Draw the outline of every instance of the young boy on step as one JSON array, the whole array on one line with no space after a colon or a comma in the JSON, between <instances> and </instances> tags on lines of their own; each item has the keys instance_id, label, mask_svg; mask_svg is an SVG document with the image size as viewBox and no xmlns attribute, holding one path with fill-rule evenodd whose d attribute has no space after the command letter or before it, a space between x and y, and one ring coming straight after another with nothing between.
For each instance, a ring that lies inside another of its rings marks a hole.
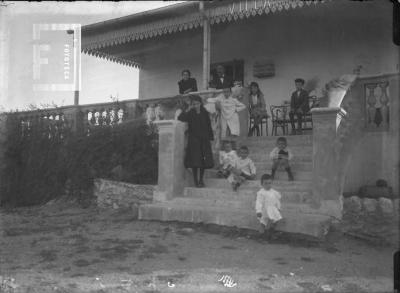
<instances>
[{"instance_id":1,"label":"young boy on step","mask_svg":"<svg viewBox=\"0 0 400 293\"><path fill-rule=\"evenodd\" d=\"M271 151L270 156L270 157L273 161L272 169L271 174L272 179L274 179L275 174L276 170L280 167L284 168L288 174L289 181L293 181L294 179L289 163L289 162L293 157L293 156L291 152L287 147L287 141L285 137L279 137L277 140L277 146Z\"/></svg>"},{"instance_id":2,"label":"young boy on step","mask_svg":"<svg viewBox=\"0 0 400 293\"><path fill-rule=\"evenodd\" d=\"M264 174L261 178L261 183L262 187L257 193L255 209L256 207L256 215L260 223L260 227L259 232L263 234L267 231L269 239L275 227L277 222L282 219L280 211L281 207L280 198L281 200L281 194L277 191L271 188L273 183L272 176L268 174Z\"/></svg>"}]
</instances>

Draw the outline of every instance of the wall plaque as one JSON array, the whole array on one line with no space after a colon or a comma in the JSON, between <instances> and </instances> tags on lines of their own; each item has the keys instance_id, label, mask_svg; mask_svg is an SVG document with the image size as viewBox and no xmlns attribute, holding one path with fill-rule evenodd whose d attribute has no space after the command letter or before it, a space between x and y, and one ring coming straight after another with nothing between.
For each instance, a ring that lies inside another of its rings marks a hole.
<instances>
[{"instance_id":1,"label":"wall plaque","mask_svg":"<svg viewBox=\"0 0 400 293\"><path fill-rule=\"evenodd\" d=\"M273 62L271 61L256 61L253 66L253 76L258 78L262 78L271 77L275 75L275 67Z\"/></svg>"}]
</instances>

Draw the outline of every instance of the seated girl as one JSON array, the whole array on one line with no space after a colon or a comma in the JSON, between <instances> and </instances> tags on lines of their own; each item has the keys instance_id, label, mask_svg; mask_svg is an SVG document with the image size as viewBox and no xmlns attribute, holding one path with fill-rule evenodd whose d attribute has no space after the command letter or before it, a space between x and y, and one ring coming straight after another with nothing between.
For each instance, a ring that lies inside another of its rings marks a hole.
<instances>
[{"instance_id":1,"label":"seated girl","mask_svg":"<svg viewBox=\"0 0 400 293\"><path fill-rule=\"evenodd\" d=\"M258 83L252 81L250 85L249 106L250 118L254 119L254 124L250 130L249 131L249 136L255 133L253 132L257 130L257 134L259 137L260 133L259 125L261 122L262 118L267 117L268 117L264 96L259 87Z\"/></svg>"}]
</instances>

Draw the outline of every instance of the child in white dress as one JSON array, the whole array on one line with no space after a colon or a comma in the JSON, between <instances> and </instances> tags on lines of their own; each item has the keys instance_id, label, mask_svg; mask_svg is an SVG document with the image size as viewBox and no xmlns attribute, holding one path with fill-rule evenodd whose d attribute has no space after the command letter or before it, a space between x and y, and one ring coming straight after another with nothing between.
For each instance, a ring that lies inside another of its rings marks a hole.
<instances>
[{"instance_id":1,"label":"child in white dress","mask_svg":"<svg viewBox=\"0 0 400 293\"><path fill-rule=\"evenodd\" d=\"M235 163L238 157L236 151L232 149L232 143L229 141L224 141L223 144L223 148L224 149L219 152L219 162L220 164L218 172L218 176L221 177L226 178L230 175L230 171L233 166L235 166Z\"/></svg>"},{"instance_id":2,"label":"child in white dress","mask_svg":"<svg viewBox=\"0 0 400 293\"><path fill-rule=\"evenodd\" d=\"M240 123L239 119L238 112L246 109L245 105L232 96L231 89L225 89L223 93L214 98L208 98L207 101L209 103L216 103L220 106L221 112L221 137L226 138L227 134L227 130L229 126L231 136L240 136Z\"/></svg>"},{"instance_id":3,"label":"child in white dress","mask_svg":"<svg viewBox=\"0 0 400 293\"><path fill-rule=\"evenodd\" d=\"M262 188L257 192L256 205L256 215L260 222L260 233L264 234L267 229L269 237L275 227L277 222L282 219L280 211L281 207L280 198L281 200L281 194L277 191L272 188L272 177L268 174L263 174L261 180Z\"/></svg>"},{"instance_id":4,"label":"child in white dress","mask_svg":"<svg viewBox=\"0 0 400 293\"><path fill-rule=\"evenodd\" d=\"M227 179L231 184L234 191L236 191L239 186L246 180L254 180L256 176L256 168L254 162L248 157L249 153L249 149L245 146L241 146L238 153L238 157L234 165L230 170L231 173Z\"/></svg>"}]
</instances>

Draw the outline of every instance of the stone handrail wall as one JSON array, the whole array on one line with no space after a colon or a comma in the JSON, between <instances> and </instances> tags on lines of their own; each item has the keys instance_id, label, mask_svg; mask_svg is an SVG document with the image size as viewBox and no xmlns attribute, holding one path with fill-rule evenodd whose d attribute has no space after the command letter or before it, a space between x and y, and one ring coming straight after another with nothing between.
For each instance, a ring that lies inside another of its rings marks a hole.
<instances>
[{"instance_id":1,"label":"stone handrail wall","mask_svg":"<svg viewBox=\"0 0 400 293\"><path fill-rule=\"evenodd\" d=\"M395 142L399 131L399 124L394 120L398 118L399 109L397 100L400 74L388 74L379 76L361 77L353 80L349 86L340 102L339 106L345 113L337 123L337 135L334 143L336 148L336 152L339 162L339 176L341 180L341 192L344 188L345 178L351 159L354 148L358 146L360 142L369 131L383 131L392 136ZM380 107L372 112L371 105L375 106L376 102L374 96L374 92L378 87L380 90ZM381 121L376 124L376 114L381 113Z\"/></svg>"},{"instance_id":2,"label":"stone handrail wall","mask_svg":"<svg viewBox=\"0 0 400 293\"><path fill-rule=\"evenodd\" d=\"M159 105L163 114L161 119L170 120L175 119L177 109L181 107L182 103L192 94L200 95L205 102L208 97L213 97L221 92L221 90L210 90L208 91L196 92L189 94L164 97L143 100L135 99L102 103L90 104L75 106L64 106L60 107L27 111L18 111L6 114L8 117L19 120L21 128L22 134L29 132L33 125L47 124L49 128L56 129L54 132L61 132L60 129L67 129L78 132L90 133L90 130L95 127L108 126L122 123L131 120L145 118L146 108L151 105Z\"/></svg>"},{"instance_id":3,"label":"stone handrail wall","mask_svg":"<svg viewBox=\"0 0 400 293\"><path fill-rule=\"evenodd\" d=\"M367 123L368 119L368 108L366 108L368 97L366 93L367 85L373 84L384 85L388 92L381 95L386 105L390 105L390 109L393 115L388 115L388 135L386 139L390 146L391 153L396 147L396 140L399 136L398 112L399 108L397 98L399 89L399 74L368 77L359 77L352 75L346 75L332 81L327 86L327 95L320 101L322 106L311 110L314 125L313 134L313 200L312 205L316 208L323 209L333 216L339 216L342 203L342 197L347 171L355 148L360 148L360 143L366 133L371 129ZM398 162L398 150L396 154L392 154L393 162ZM386 101L386 95L392 100Z\"/></svg>"}]
</instances>

